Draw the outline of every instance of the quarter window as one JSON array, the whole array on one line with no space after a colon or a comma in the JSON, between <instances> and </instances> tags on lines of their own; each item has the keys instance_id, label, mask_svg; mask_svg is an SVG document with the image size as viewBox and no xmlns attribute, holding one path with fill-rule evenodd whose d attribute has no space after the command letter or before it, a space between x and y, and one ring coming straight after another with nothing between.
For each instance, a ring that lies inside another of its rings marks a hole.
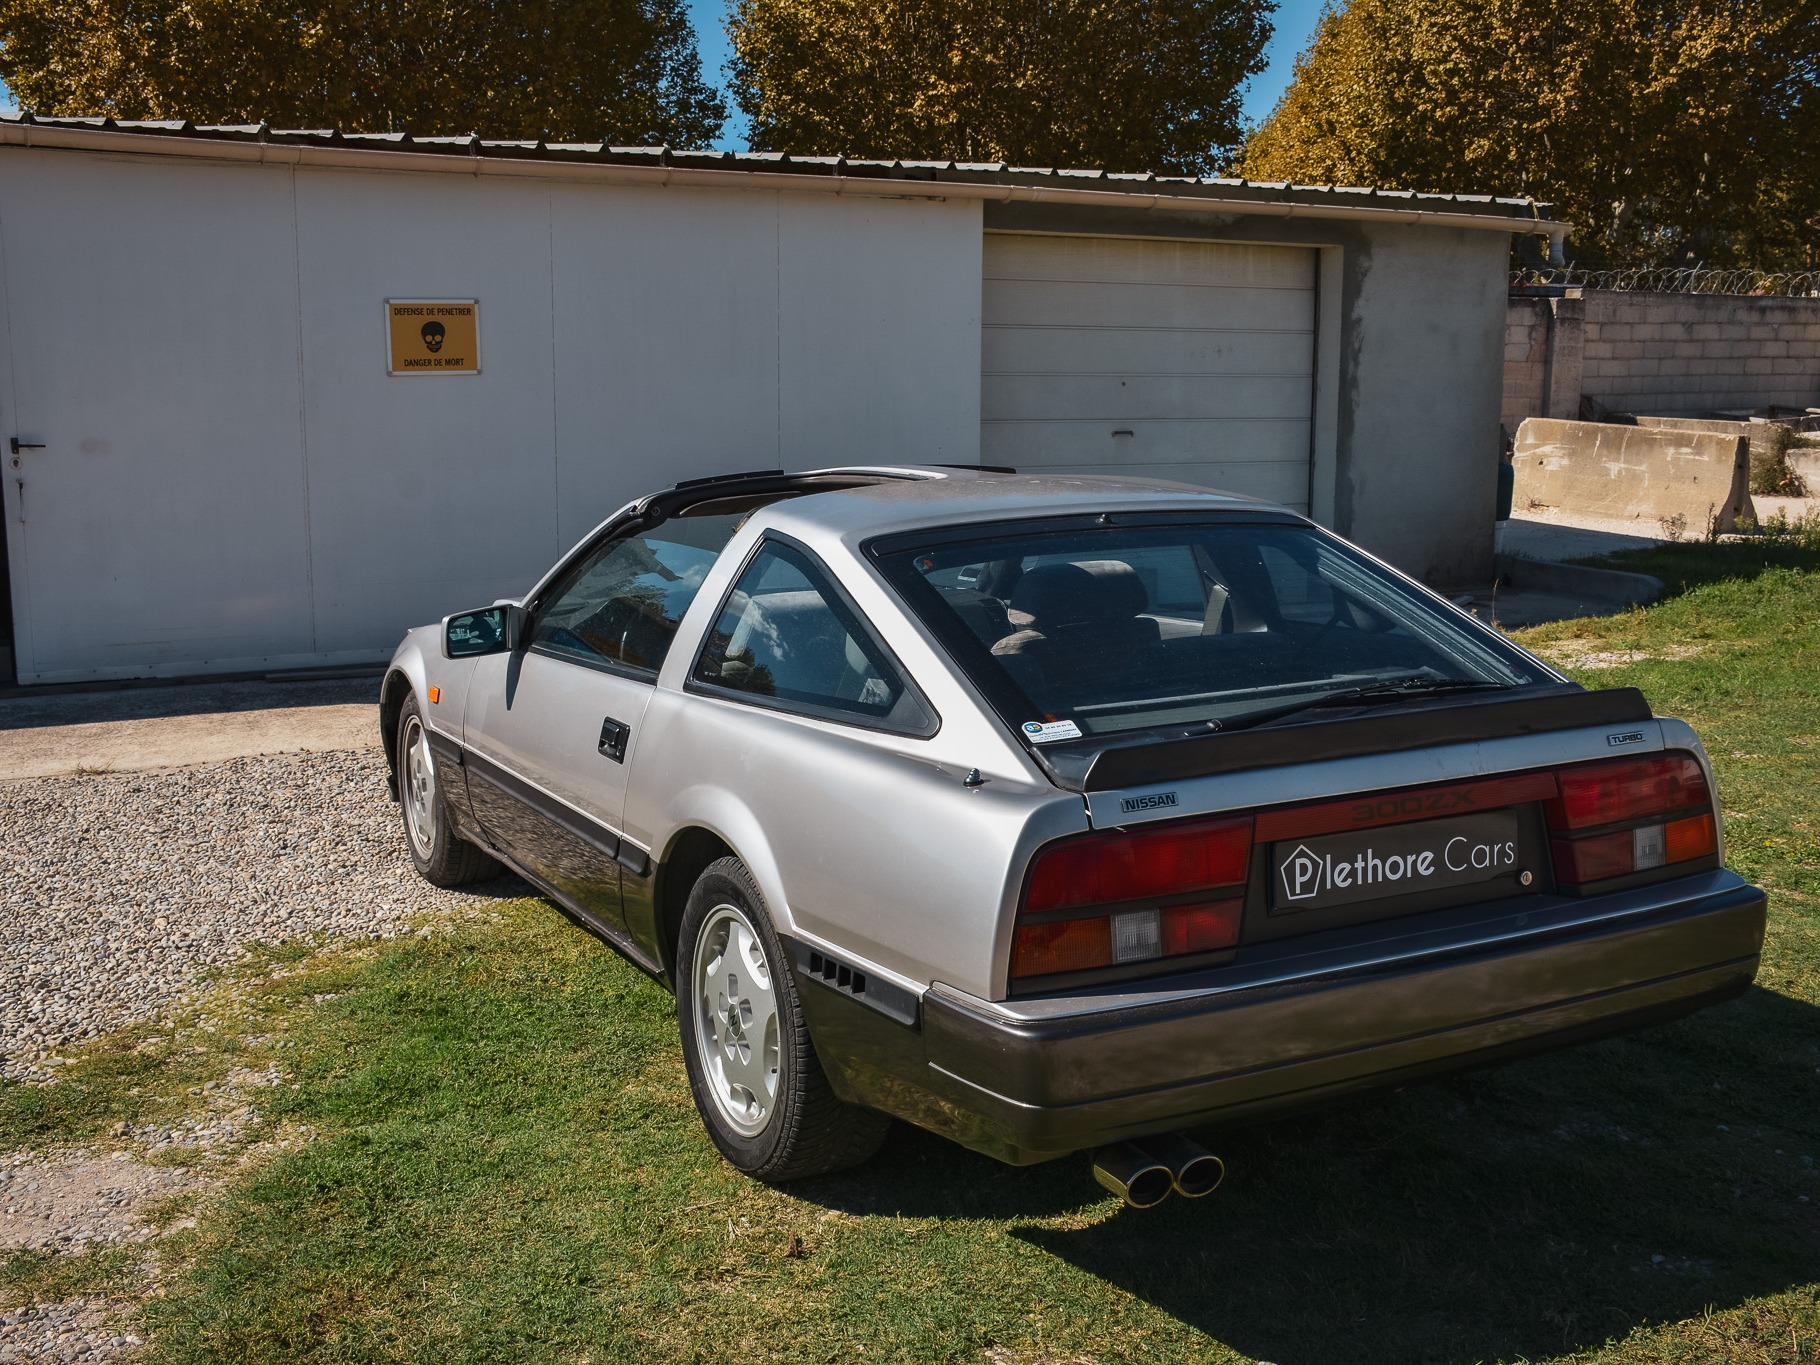
<instances>
[{"instance_id":1,"label":"quarter window","mask_svg":"<svg viewBox=\"0 0 1820 1365\"><path fill-rule=\"evenodd\" d=\"M918 734L933 733L934 719L875 637L814 562L792 546L767 540L740 575L703 647L692 674L695 682L776 707Z\"/></svg>"},{"instance_id":2,"label":"quarter window","mask_svg":"<svg viewBox=\"0 0 1820 1365\"><path fill-rule=\"evenodd\" d=\"M741 515L679 515L644 533L612 539L584 558L537 612L530 643L541 651L586 663L611 665L653 676L663 662L681 620L714 562L745 516Z\"/></svg>"}]
</instances>

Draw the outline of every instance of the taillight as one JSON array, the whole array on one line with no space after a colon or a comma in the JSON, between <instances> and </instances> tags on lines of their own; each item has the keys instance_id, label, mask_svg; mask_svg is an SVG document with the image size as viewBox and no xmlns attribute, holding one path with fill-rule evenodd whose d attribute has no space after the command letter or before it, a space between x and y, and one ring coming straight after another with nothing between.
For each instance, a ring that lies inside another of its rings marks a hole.
<instances>
[{"instance_id":1,"label":"taillight","mask_svg":"<svg viewBox=\"0 0 1820 1365\"><path fill-rule=\"evenodd\" d=\"M1558 795L1546 805L1556 879L1567 886L1582 885L1717 855L1718 829L1704 772L1694 755L1670 753L1650 757L1580 765L1557 770Z\"/></svg>"},{"instance_id":2,"label":"taillight","mask_svg":"<svg viewBox=\"0 0 1820 1365\"><path fill-rule=\"evenodd\" d=\"M1229 948L1238 942L1252 843L1252 818L1248 817L1179 821L1136 831L1082 835L1058 841L1039 851L1030 869L1014 935L1010 976L1020 978L1088 970Z\"/></svg>"}]
</instances>

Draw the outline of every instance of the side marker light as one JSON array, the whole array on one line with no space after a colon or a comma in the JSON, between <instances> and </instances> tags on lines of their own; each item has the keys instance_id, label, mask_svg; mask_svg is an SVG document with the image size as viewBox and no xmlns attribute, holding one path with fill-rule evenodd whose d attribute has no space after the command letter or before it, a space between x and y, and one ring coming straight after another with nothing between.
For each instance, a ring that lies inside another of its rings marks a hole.
<instances>
[{"instance_id":1,"label":"side marker light","mask_svg":"<svg viewBox=\"0 0 1820 1365\"><path fill-rule=\"evenodd\" d=\"M432 686L427 689L428 699L433 704L439 703L440 699L440 688Z\"/></svg>"}]
</instances>

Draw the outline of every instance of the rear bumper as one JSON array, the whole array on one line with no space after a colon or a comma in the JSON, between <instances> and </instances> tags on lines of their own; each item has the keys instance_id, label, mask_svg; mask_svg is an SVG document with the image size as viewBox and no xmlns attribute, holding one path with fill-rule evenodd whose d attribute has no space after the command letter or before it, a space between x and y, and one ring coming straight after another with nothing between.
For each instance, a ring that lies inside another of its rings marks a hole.
<instances>
[{"instance_id":1,"label":"rear bumper","mask_svg":"<svg viewBox=\"0 0 1820 1365\"><path fill-rule=\"evenodd\" d=\"M1624 1031L1740 994L1755 978L1767 910L1764 892L1727 872L1716 871L1618 895L1499 913L1417 917L1394 935L1279 946L1279 951L1134 999L1130 994L994 1005L937 985L922 997L922 1097L912 1105L901 1073L883 1094L856 1096L942 1131L979 1150L1022 1165L1121 1138L1185 1127L1266 1116L1368 1089ZM866 1091L863 1064L852 1078Z\"/></svg>"}]
</instances>

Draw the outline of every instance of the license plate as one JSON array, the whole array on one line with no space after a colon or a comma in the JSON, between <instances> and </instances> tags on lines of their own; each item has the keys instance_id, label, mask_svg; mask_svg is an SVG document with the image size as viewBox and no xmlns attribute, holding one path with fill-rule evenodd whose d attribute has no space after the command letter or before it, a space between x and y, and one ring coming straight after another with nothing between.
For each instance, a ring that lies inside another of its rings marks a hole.
<instances>
[{"instance_id":1,"label":"license plate","mask_svg":"<svg viewBox=\"0 0 1820 1365\"><path fill-rule=\"evenodd\" d=\"M1515 811L1501 811L1279 843L1273 848L1273 905L1277 911L1320 909L1514 876L1519 870L1518 821Z\"/></svg>"}]
</instances>

